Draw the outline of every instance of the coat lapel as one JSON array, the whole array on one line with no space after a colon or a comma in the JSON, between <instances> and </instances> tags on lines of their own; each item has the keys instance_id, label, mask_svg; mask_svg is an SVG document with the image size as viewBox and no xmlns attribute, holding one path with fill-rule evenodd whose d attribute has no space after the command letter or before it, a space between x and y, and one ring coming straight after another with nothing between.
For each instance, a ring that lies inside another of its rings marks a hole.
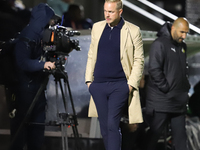
<instances>
[{"instance_id":1,"label":"coat lapel","mask_svg":"<svg viewBox=\"0 0 200 150\"><path fill-rule=\"evenodd\" d=\"M106 21L101 21L103 22L99 25L98 29L99 29L97 33L98 34L97 37L97 41L99 41L101 36L106 24Z\"/></svg>"},{"instance_id":2,"label":"coat lapel","mask_svg":"<svg viewBox=\"0 0 200 150\"><path fill-rule=\"evenodd\" d=\"M123 54L125 50L125 46L127 41L128 32L128 28L127 27L125 22L121 30L120 44L120 52L121 60L123 58Z\"/></svg>"}]
</instances>

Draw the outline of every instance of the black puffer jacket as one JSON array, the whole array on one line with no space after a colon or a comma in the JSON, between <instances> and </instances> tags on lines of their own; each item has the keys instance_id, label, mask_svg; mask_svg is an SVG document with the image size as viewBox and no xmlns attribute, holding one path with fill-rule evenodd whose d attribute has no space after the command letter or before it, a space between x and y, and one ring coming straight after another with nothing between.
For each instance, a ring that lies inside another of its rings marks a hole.
<instances>
[{"instance_id":1,"label":"black puffer jacket","mask_svg":"<svg viewBox=\"0 0 200 150\"><path fill-rule=\"evenodd\" d=\"M52 8L50 8L47 4L43 3L40 3L40 4L34 7L31 12L31 16L29 24L21 31L21 33L18 38L20 39L17 43L15 47L15 54L17 71L17 75L19 79L20 85L27 86L31 84L37 87L43 82L45 75L43 71L45 62L41 61L40 59L44 51L43 50L41 44L41 42L45 28L48 24L50 20L55 14ZM26 40L20 40L24 38L25 38L29 40L31 42L27 42Z\"/></svg>"},{"instance_id":2,"label":"black puffer jacket","mask_svg":"<svg viewBox=\"0 0 200 150\"><path fill-rule=\"evenodd\" d=\"M179 44L172 39L170 31L171 31L171 24L167 22L163 25L161 29L158 33L158 38L152 43L149 55L149 66L148 70L149 74L149 81L147 85L147 93L146 106L147 112L151 112L155 111L160 112L167 112L180 113L186 111L186 105L188 101L188 92L190 87L189 82L187 78L187 71L188 69L186 61L186 50L187 48L185 43L183 42Z\"/></svg>"}]
</instances>

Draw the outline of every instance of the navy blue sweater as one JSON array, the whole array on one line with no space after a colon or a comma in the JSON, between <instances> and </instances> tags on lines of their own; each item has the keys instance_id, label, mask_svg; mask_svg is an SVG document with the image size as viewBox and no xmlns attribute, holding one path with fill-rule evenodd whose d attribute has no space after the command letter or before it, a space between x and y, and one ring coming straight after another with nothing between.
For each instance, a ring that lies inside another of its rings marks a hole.
<instances>
[{"instance_id":1,"label":"navy blue sweater","mask_svg":"<svg viewBox=\"0 0 200 150\"><path fill-rule=\"evenodd\" d=\"M109 82L122 80L126 80L125 74L122 67L120 59L120 32L124 22L123 18L122 18L118 25L112 28L114 29L111 29L107 23L99 41L97 57L97 59L94 72L94 82Z\"/></svg>"}]
</instances>

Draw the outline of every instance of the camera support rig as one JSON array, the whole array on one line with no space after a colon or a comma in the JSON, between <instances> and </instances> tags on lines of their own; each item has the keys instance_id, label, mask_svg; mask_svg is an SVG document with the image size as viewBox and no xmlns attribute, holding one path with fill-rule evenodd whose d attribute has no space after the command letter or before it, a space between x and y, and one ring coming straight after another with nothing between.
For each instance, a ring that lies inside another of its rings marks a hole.
<instances>
[{"instance_id":1,"label":"camera support rig","mask_svg":"<svg viewBox=\"0 0 200 150\"><path fill-rule=\"evenodd\" d=\"M59 113L58 111L58 117L62 120L59 122L55 122L52 124L50 123L49 125L57 125L61 126L62 142L62 149L64 150L68 150L68 144L67 131L67 127L71 126L74 134L76 150L80 150L80 146L79 135L77 127L78 123L76 113L74 106L73 99L71 92L70 86L69 84L67 72L62 69L62 68L59 67L54 70L52 70L52 75L53 75L55 79L56 95L56 99L58 99L58 83L59 83L62 96L64 106L65 110L65 113ZM67 107L66 98L67 88L68 90L69 96L72 108L73 114L69 114L67 111ZM64 82L64 90L63 88L61 80L62 78Z\"/></svg>"},{"instance_id":2,"label":"camera support rig","mask_svg":"<svg viewBox=\"0 0 200 150\"><path fill-rule=\"evenodd\" d=\"M71 126L74 134L75 142L74 149L77 150L81 150L80 144L79 135L77 127L78 123L76 114L74 106L73 100L69 83L68 78L67 72L63 70L60 67L54 70L48 71L45 70L45 72L51 73L55 78L56 90L56 99L57 101L58 93L58 81L59 83L61 92L64 106L65 110L65 113L59 113L57 114L60 119L61 119L59 122L55 121L43 124L41 123L28 122L32 111L34 107L37 102L40 95L44 89L45 89L49 79L49 76L47 76L41 85L29 108L14 137L11 143L11 148L13 145L13 144L22 130L25 124L34 124L48 126L59 126L61 127L62 145L62 150L68 150L68 144L67 129L70 125ZM67 89L68 87L68 91L70 100L72 106L73 114L71 114L67 113L67 105L65 97L66 92L67 94ZM64 80L64 84L65 94L64 92L61 80L62 79Z\"/></svg>"},{"instance_id":3,"label":"camera support rig","mask_svg":"<svg viewBox=\"0 0 200 150\"><path fill-rule=\"evenodd\" d=\"M75 110L72 96L67 73L64 66L66 61L65 56L69 56L67 55L74 49L78 51L80 51L79 41L77 40L72 40L71 41L70 36L79 35L81 34L77 31L67 31L67 28L66 28L62 26L54 26L50 29L46 29L43 40L44 44L43 51L44 49L45 53L46 60L50 61L55 62L56 67L55 70L46 71L53 75L55 80L56 94L56 99L58 99L58 84L59 82L62 97L65 110L65 113L61 113L57 112L57 117L61 119L60 122L56 122L50 123L48 125L61 126L62 142L62 149L64 150L68 150L68 146L67 129L68 126L71 126L74 134L75 142L75 150L81 150L80 145L79 135L77 127L78 123L76 114ZM68 88L69 98L71 103L73 114L69 114L67 111L67 107L66 98L67 90ZM62 78L64 82L64 90L63 88L61 80ZM57 109L58 111L58 107L57 105Z\"/></svg>"},{"instance_id":4,"label":"camera support rig","mask_svg":"<svg viewBox=\"0 0 200 150\"><path fill-rule=\"evenodd\" d=\"M76 114L73 102L73 100L69 83L68 78L67 72L64 70L65 58L73 49L80 51L79 41L77 40L72 40L71 41L70 36L76 35L80 35L80 33L76 31L67 31L66 27L58 26L53 26L56 28L51 29L47 29L44 35L43 41L44 43L43 48L44 52L45 50L46 60L49 61L55 62L56 66L56 68L57 69L48 71L49 70L43 70L48 73L48 75L43 82L40 87L29 108L14 137L12 141L11 146L12 147L15 141L26 123L33 124L43 125L54 126L61 126L62 144L62 150L68 150L68 146L67 129L68 126L71 126L74 134L75 142L75 150L81 150L78 130L77 127L78 123ZM58 122L54 121L47 124L41 124L32 122L28 122L32 111L40 95L44 89L45 89L49 79L49 74L53 75L55 79L56 89L56 100L58 97L58 81L59 83L61 92L64 106L65 110L65 113L59 113L58 111L58 116L61 120ZM68 91L70 100L72 106L73 114L71 114L67 113L67 105L65 97L66 92L68 87ZM62 78L64 82L65 94L64 92L61 80Z\"/></svg>"}]
</instances>

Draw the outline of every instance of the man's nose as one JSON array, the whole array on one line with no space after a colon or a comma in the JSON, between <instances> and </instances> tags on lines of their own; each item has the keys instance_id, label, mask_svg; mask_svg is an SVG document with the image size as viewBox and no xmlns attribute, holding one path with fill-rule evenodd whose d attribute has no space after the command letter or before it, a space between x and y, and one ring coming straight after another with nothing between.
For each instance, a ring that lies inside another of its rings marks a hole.
<instances>
[{"instance_id":1,"label":"man's nose","mask_svg":"<svg viewBox=\"0 0 200 150\"><path fill-rule=\"evenodd\" d=\"M105 12L106 16L109 16L109 12Z\"/></svg>"},{"instance_id":2,"label":"man's nose","mask_svg":"<svg viewBox=\"0 0 200 150\"><path fill-rule=\"evenodd\" d=\"M183 33L182 36L183 39L185 39L187 35L187 33Z\"/></svg>"}]
</instances>

